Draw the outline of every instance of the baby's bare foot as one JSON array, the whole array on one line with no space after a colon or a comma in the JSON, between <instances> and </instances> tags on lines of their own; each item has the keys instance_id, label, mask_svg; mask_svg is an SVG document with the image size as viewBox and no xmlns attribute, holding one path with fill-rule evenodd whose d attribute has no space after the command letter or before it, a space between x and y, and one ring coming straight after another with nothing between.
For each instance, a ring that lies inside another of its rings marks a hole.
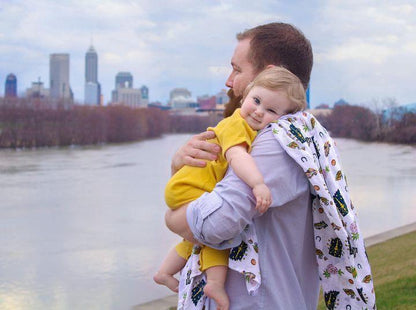
<instances>
[{"instance_id":1,"label":"baby's bare foot","mask_svg":"<svg viewBox=\"0 0 416 310\"><path fill-rule=\"evenodd\" d=\"M167 286L170 289L174 292L178 293L178 288L179 282L176 278L171 275L164 273L157 272L154 276L153 279L156 283Z\"/></svg>"},{"instance_id":2,"label":"baby's bare foot","mask_svg":"<svg viewBox=\"0 0 416 310\"><path fill-rule=\"evenodd\" d=\"M215 301L217 305L217 310L228 310L229 308L229 299L227 294L226 293L224 286L218 283L213 282L209 282L205 285L204 290L204 292L207 296Z\"/></svg>"}]
</instances>

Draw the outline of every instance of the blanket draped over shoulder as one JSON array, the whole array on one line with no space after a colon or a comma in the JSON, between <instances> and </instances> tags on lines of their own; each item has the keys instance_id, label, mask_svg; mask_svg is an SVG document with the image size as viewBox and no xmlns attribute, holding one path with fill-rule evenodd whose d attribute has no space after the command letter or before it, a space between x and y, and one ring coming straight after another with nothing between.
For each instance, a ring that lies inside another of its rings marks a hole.
<instances>
[{"instance_id":1,"label":"blanket draped over shoulder","mask_svg":"<svg viewBox=\"0 0 416 310\"><path fill-rule=\"evenodd\" d=\"M375 297L370 265L368 261L363 238L359 229L357 214L351 201L345 174L341 167L340 159L337 153L335 143L326 130L316 119L313 115L305 112L298 112L294 114L284 116L271 125L274 135L284 149L296 162L303 170L310 183L312 198L314 235L317 261L319 266L319 274L327 309L375 309Z\"/></svg>"}]
</instances>

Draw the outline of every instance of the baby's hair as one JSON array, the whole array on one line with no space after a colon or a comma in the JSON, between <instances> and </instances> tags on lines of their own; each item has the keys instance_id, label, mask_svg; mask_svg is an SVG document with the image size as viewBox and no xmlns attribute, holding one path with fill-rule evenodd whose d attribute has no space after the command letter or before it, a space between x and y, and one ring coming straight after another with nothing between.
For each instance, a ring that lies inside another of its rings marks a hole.
<instances>
[{"instance_id":1,"label":"baby's hair","mask_svg":"<svg viewBox=\"0 0 416 310\"><path fill-rule=\"evenodd\" d=\"M306 107L306 96L304 88L299 78L288 70L282 67L278 66L274 66L266 69L261 72L246 88L243 95L242 103L252 88L256 86L265 88L271 90L280 90L286 92L288 98L293 105L291 110L285 112L288 113L293 113L304 110Z\"/></svg>"}]
</instances>

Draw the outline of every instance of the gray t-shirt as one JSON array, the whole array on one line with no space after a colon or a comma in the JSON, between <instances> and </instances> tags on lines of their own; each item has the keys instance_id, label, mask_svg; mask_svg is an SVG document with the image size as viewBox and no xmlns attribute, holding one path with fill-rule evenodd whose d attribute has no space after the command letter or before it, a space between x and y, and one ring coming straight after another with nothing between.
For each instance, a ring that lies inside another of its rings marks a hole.
<instances>
[{"instance_id":1,"label":"gray t-shirt","mask_svg":"<svg viewBox=\"0 0 416 310\"><path fill-rule=\"evenodd\" d=\"M187 212L187 220L195 238L202 243L212 247L222 249L238 246L242 240L240 235L246 225L254 223L258 239L259 259L262 282L258 292L255 296L248 296L244 278L241 274L229 269L227 277L226 289L230 299L230 310L247 309L293 310L316 309L320 286L315 252L311 201L308 181L302 169L287 155L274 136L269 126L260 132L253 143L251 154L271 191L273 202L266 214L260 215L255 209L255 199L249 186L236 176L230 167L223 180L219 182L211 193L206 193L189 205Z\"/></svg>"}]
</instances>

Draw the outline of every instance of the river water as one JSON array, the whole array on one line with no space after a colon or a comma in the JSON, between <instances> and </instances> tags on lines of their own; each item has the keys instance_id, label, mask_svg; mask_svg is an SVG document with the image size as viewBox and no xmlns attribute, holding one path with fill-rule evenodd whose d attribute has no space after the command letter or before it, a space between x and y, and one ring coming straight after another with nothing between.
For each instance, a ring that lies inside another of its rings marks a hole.
<instances>
[{"instance_id":1,"label":"river water","mask_svg":"<svg viewBox=\"0 0 416 310\"><path fill-rule=\"evenodd\" d=\"M163 191L170 172L170 160L176 149L188 139L190 135L168 135L163 138L128 144L29 150L0 150L0 309L129 309L133 306L171 294L169 290L152 283L151 278L167 251L178 239L164 227L163 214L165 210ZM354 203L359 213L361 230L366 237L416 221L416 148L409 146L359 142L354 140L337 139L338 146Z\"/></svg>"}]
</instances>

